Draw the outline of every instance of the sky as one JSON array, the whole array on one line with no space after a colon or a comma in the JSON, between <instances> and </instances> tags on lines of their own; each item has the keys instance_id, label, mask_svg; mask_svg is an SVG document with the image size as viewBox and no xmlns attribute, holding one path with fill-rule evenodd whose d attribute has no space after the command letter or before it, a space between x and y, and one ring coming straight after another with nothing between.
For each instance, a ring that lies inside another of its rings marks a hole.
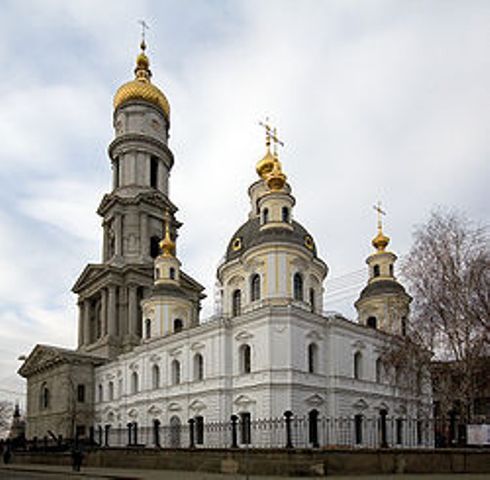
<instances>
[{"instance_id":1,"label":"sky","mask_svg":"<svg viewBox=\"0 0 490 480\"><path fill-rule=\"evenodd\" d=\"M154 82L164 91L171 105L170 147L176 157L170 180L170 199L180 208L177 217L182 223L177 250L184 270L207 287L203 317L213 314L215 271L235 230L246 220L249 209L247 187L256 179L255 164L264 154L264 134L258 122L269 116L285 144L279 155L297 201L293 216L310 231L330 271L325 286L325 309L338 311L355 321L354 303L367 278L365 260L372 250L370 242L376 231L376 215L372 207L379 200L386 211L385 232L392 238L390 248L402 258L410 249L414 227L426 221L434 207L456 208L473 221L487 225L490 215L489 189L490 123L490 5L488 1L280 0L67 1L0 1L0 326L0 399L22 400L25 383L17 376L18 356L28 354L37 342L72 347L76 344L76 299L70 290L85 264L101 260L101 219L95 212L103 194L111 189L111 174L107 148L112 139L112 98L119 85L131 79L140 39L139 18L148 22L147 42Z\"/></svg>"}]
</instances>

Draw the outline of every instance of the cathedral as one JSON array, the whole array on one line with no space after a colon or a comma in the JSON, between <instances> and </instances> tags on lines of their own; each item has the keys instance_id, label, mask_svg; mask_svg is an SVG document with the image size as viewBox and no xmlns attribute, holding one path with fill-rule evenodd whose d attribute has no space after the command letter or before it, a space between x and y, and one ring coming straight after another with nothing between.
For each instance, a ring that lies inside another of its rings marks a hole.
<instances>
[{"instance_id":1,"label":"cathedral","mask_svg":"<svg viewBox=\"0 0 490 480\"><path fill-rule=\"evenodd\" d=\"M396 255L387 249L389 241L378 220L378 231L372 242L375 251L367 258L369 279L355 304L359 318L353 322L339 315L324 315L323 295L329 266L319 257L314 238L293 214L296 201L277 152L277 132L267 124L265 154L256 164L257 179L249 188L250 208L243 224L232 234L216 276L221 297L219 310L207 322L200 319L200 304L205 296L203 285L186 273L178 255L178 210L168 196L169 177L175 158L169 147L170 109L166 96L153 82L144 40L134 69L135 78L121 86L114 95L114 138L108 149L112 170L112 190L103 197L97 212L102 217L103 243L101 262L86 265L72 289L78 298L78 345L75 350L37 344L18 371L27 381L27 438L60 435L66 438L89 436L89 431L117 431L135 425L149 429L156 425L178 427L193 419L199 424L228 422L233 414L243 424L258 419L282 418L285 411L312 421L318 418L355 418L358 427L364 418L429 416L430 385L424 384L424 395L410 387L411 381L394 381L380 355L385 345L404 335L411 299L395 276Z\"/></svg>"}]
</instances>

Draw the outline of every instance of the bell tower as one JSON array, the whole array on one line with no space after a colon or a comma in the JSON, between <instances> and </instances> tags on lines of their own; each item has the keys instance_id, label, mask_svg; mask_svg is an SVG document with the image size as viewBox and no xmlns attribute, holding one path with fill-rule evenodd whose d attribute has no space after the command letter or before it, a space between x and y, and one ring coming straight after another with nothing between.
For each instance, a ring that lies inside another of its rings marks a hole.
<instances>
[{"instance_id":1,"label":"bell tower","mask_svg":"<svg viewBox=\"0 0 490 480\"><path fill-rule=\"evenodd\" d=\"M403 286L396 280L394 267L398 256L386 249L391 239L383 233L381 215L385 214L379 203L374 207L378 216L378 233L373 239L372 244L376 251L366 259L369 271L368 285L362 291L359 298L355 303L360 323L372 328L399 335L405 335L410 303L412 299L406 292Z\"/></svg>"},{"instance_id":2,"label":"bell tower","mask_svg":"<svg viewBox=\"0 0 490 480\"><path fill-rule=\"evenodd\" d=\"M141 341L141 301L148 296L153 285L153 259L160 254L159 243L164 233L164 211L172 218L168 223L173 238L177 237L177 230L180 225L174 216L177 209L169 199L169 176L175 158L168 146L170 122L170 106L164 93L153 83L146 43L143 36L134 71L134 79L122 85L117 91L114 97L113 121L115 136L108 149L112 172L112 190L104 196L97 211L102 218L103 237L102 262L98 264L88 264L73 287L74 293L78 294L79 316L78 345L79 350L110 357L131 349Z\"/></svg>"}]
</instances>

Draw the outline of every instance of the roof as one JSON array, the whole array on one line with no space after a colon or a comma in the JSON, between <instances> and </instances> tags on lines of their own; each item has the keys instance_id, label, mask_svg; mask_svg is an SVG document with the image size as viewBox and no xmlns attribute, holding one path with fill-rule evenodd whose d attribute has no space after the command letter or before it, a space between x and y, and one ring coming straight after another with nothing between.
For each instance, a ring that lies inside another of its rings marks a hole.
<instances>
[{"instance_id":1,"label":"roof","mask_svg":"<svg viewBox=\"0 0 490 480\"><path fill-rule=\"evenodd\" d=\"M378 280L368 284L362 291L360 295L359 299L364 299L369 297L376 296L382 294L403 294L408 295L406 292L404 287L395 280Z\"/></svg>"},{"instance_id":2,"label":"roof","mask_svg":"<svg viewBox=\"0 0 490 480\"><path fill-rule=\"evenodd\" d=\"M316 258L316 247L311 236L303 226L294 220L292 222L293 229L280 227L271 227L260 231L260 220L258 216L249 220L238 229L232 237L228 245L226 255L226 261L230 261L239 257L250 248L263 244L270 243L290 243L298 246L302 246L306 250L313 253ZM233 250L233 243L236 238L240 238L242 247L238 250ZM310 249L305 246L305 239L307 236L311 239L312 248Z\"/></svg>"}]
</instances>

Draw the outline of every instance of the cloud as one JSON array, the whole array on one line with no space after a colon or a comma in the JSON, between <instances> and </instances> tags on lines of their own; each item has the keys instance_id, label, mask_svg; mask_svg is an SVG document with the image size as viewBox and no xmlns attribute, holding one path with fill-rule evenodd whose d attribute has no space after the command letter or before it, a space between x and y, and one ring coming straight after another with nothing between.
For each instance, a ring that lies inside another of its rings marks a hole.
<instances>
[{"instance_id":1,"label":"cloud","mask_svg":"<svg viewBox=\"0 0 490 480\"><path fill-rule=\"evenodd\" d=\"M148 41L154 81L166 92L172 107L171 147L177 159L171 176L170 197L179 208L178 218L184 222L177 248L185 270L208 288L204 316L212 313L215 270L234 231L248 218L247 188L255 179L254 165L264 153L263 134L257 122L269 114L286 144L280 156L297 200L294 216L310 230L331 271L326 284L326 307L356 317L352 305L365 281L364 259L371 252L370 239L375 233L375 216L370 206L380 198L388 212L386 227L394 251L402 255L410 246L412 226L422 221L434 204L460 207L476 220L488 221L490 66L488 57L490 6L489 2L370 2L248 1L238 2L160 2L7 2L0 18L0 57L5 73L0 80L0 152L2 189L0 193L0 271L8 273L0 276L0 328L19 324L0 345L0 378L13 372L12 351L22 352L37 341L74 345L76 305L69 289L86 262L100 260L100 220L94 212L102 194L110 188L110 172L106 149L112 137L111 100L116 87L131 78L140 34L135 20L145 17L150 25Z\"/></svg>"}]
</instances>

